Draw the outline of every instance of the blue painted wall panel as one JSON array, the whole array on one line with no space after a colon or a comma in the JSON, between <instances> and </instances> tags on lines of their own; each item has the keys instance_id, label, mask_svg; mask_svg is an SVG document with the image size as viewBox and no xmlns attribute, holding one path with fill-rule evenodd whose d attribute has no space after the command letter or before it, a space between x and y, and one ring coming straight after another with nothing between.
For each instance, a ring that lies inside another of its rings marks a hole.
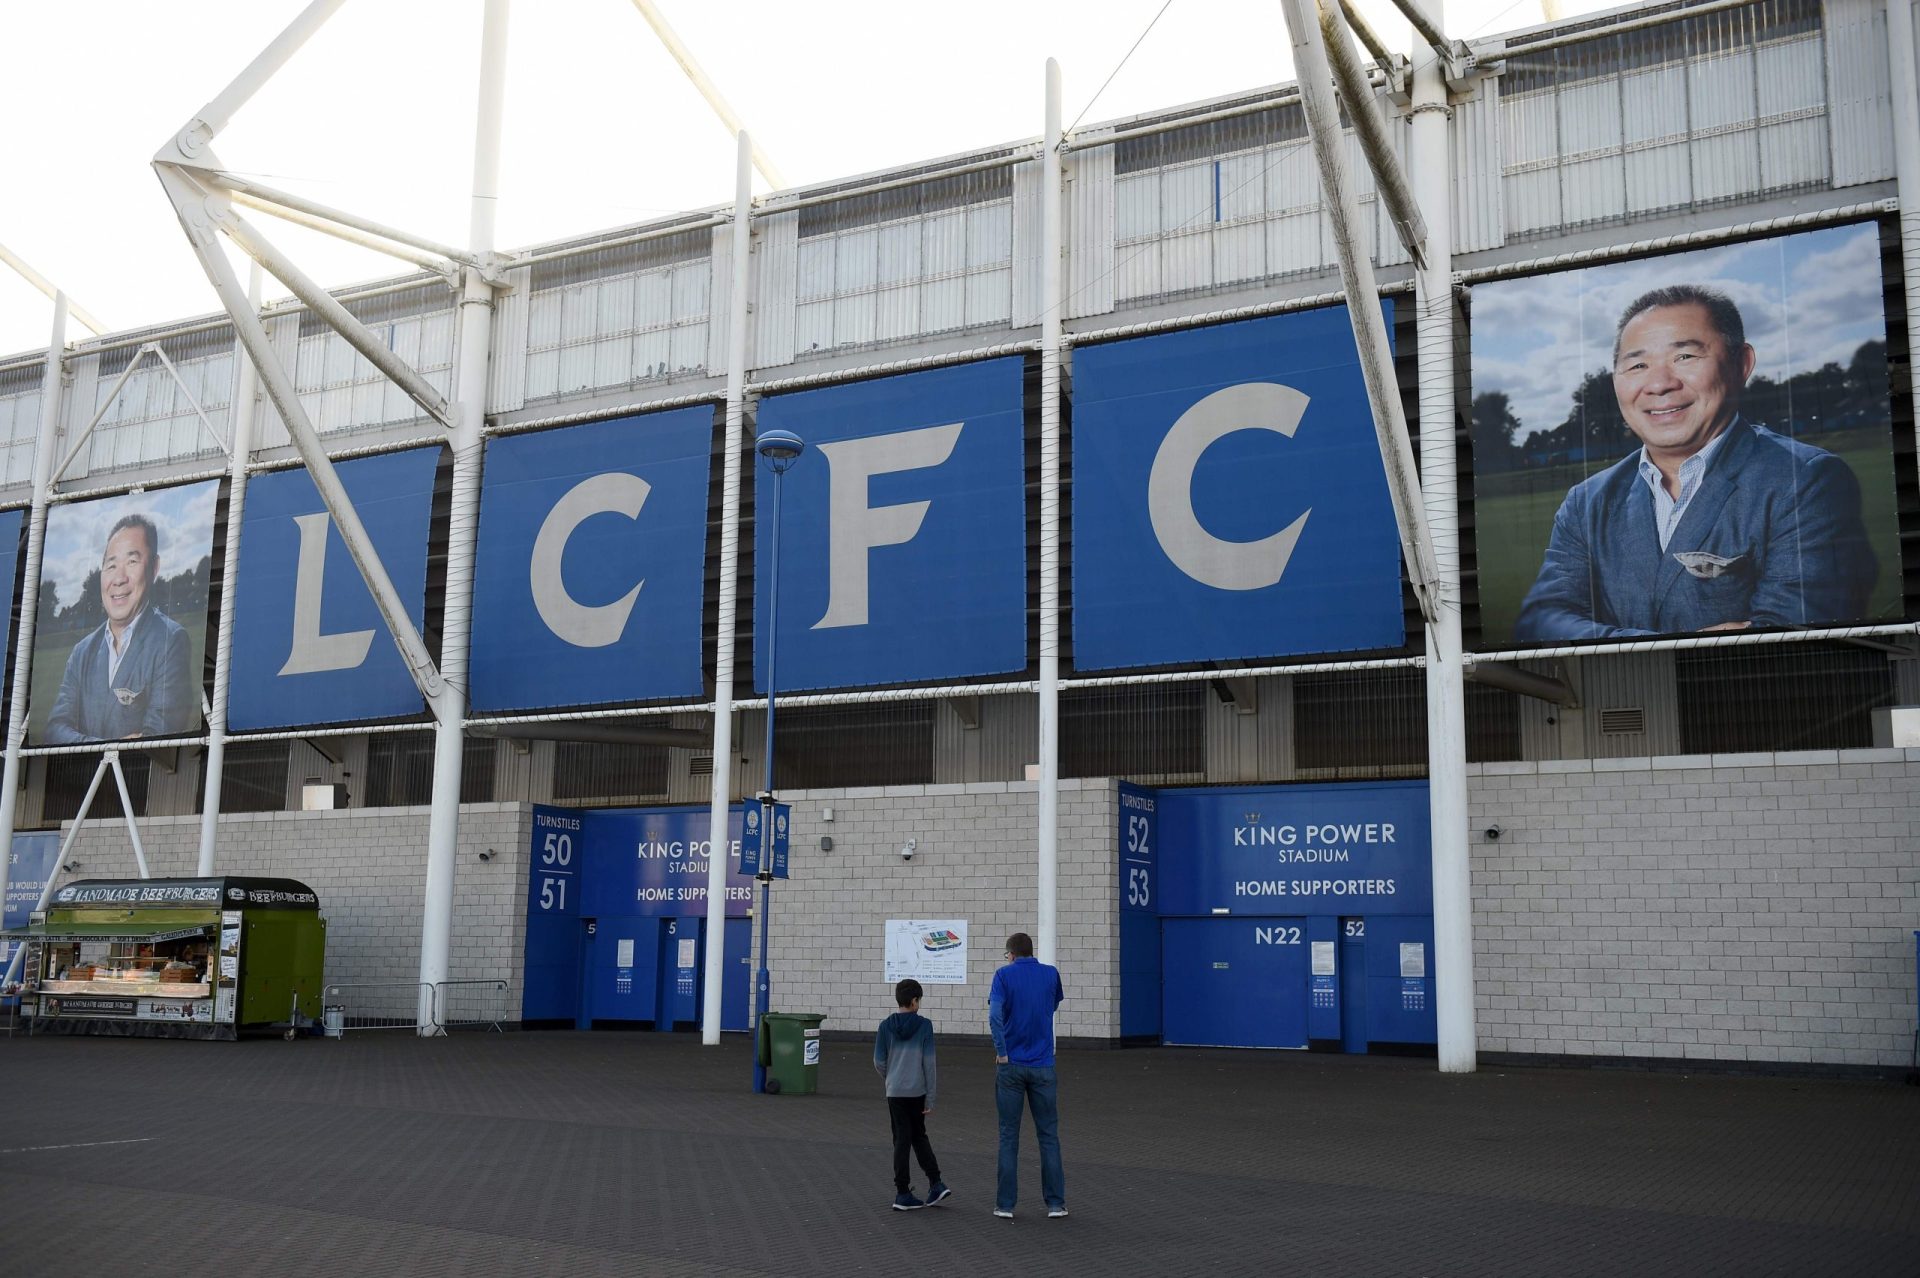
<instances>
[{"instance_id":1,"label":"blue painted wall panel","mask_svg":"<svg viewBox=\"0 0 1920 1278\"><path fill-rule=\"evenodd\" d=\"M373 600L306 470L292 470L256 475L249 483L236 591L229 725L239 730L396 718L419 713L425 705ZM424 625L429 523L439 448L427 448L342 462L335 468L416 629ZM290 669L303 641L296 619L296 587L318 593L317 622L303 638L321 668ZM304 520L324 533L323 572L300 582Z\"/></svg>"},{"instance_id":2,"label":"blue painted wall panel","mask_svg":"<svg viewBox=\"0 0 1920 1278\"><path fill-rule=\"evenodd\" d=\"M1308 1042L1307 1005L1308 949L1304 919L1296 917L1254 918L1169 918L1163 921L1166 983L1164 1006L1164 1040L1171 1044L1266 1048L1305 1048Z\"/></svg>"}]
</instances>

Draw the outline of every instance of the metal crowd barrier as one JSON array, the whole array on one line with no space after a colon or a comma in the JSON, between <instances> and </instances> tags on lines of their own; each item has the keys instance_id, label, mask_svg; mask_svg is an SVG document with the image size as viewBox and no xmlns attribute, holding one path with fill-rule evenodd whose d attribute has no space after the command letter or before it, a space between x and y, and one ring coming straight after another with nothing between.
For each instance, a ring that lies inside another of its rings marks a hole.
<instances>
[{"instance_id":1,"label":"metal crowd barrier","mask_svg":"<svg viewBox=\"0 0 1920 1278\"><path fill-rule=\"evenodd\" d=\"M418 982L332 983L324 987L322 1027L326 1036L339 1037L350 1031L416 1029L421 1009L433 995L430 984Z\"/></svg>"},{"instance_id":2,"label":"metal crowd barrier","mask_svg":"<svg viewBox=\"0 0 1920 1278\"><path fill-rule=\"evenodd\" d=\"M504 1033L503 1024L508 1015L508 981L500 979L442 981L434 986L434 1007L436 1022L443 1031L462 1028L485 1029Z\"/></svg>"}]
</instances>

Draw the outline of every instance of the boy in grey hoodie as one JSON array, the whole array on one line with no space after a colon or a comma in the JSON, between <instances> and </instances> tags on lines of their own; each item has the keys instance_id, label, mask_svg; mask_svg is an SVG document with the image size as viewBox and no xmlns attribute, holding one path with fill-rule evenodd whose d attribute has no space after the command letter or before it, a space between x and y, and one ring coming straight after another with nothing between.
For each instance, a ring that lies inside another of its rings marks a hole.
<instances>
[{"instance_id":1,"label":"boy in grey hoodie","mask_svg":"<svg viewBox=\"0 0 1920 1278\"><path fill-rule=\"evenodd\" d=\"M933 1111L937 1088L937 1068L932 1022L918 1014L923 987L910 977L896 984L895 1001L901 1010L885 1019L877 1030L874 1053L874 1069L884 1077L893 1138L893 1163L896 1194L892 1209L902 1211L938 1204L951 1194L941 1180L937 1162L926 1132L925 1117ZM910 1146L929 1182L929 1192L924 1202L911 1193L908 1156Z\"/></svg>"}]
</instances>

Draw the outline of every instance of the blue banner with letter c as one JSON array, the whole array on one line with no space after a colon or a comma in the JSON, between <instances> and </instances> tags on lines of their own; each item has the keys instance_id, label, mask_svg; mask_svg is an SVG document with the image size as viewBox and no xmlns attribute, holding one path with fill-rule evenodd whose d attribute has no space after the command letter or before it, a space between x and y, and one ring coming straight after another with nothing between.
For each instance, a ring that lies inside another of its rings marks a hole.
<instances>
[{"instance_id":1,"label":"blue banner with letter c","mask_svg":"<svg viewBox=\"0 0 1920 1278\"><path fill-rule=\"evenodd\" d=\"M1404 639L1397 531L1346 308L1332 307L1076 349L1075 358L1072 569L1074 666L1086 670L1397 647Z\"/></svg>"}]
</instances>

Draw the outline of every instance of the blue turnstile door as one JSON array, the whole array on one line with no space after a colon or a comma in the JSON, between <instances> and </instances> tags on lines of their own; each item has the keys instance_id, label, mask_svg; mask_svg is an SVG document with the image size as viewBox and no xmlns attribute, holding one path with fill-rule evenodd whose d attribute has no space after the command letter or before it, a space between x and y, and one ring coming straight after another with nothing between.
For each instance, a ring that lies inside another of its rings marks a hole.
<instances>
[{"instance_id":1,"label":"blue turnstile door","mask_svg":"<svg viewBox=\"0 0 1920 1278\"><path fill-rule=\"evenodd\" d=\"M656 1022L659 1012L662 918L640 916L599 917L588 953L587 994L587 1021Z\"/></svg>"},{"instance_id":2,"label":"blue turnstile door","mask_svg":"<svg viewBox=\"0 0 1920 1278\"><path fill-rule=\"evenodd\" d=\"M1338 982L1340 993L1340 1018L1342 1051L1352 1054L1365 1054L1368 1047L1366 941L1366 918L1344 917L1339 920L1340 930L1338 941Z\"/></svg>"},{"instance_id":3,"label":"blue turnstile door","mask_svg":"<svg viewBox=\"0 0 1920 1278\"><path fill-rule=\"evenodd\" d=\"M723 1031L746 1032L749 1027L751 1008L750 950L752 934L752 920L742 917L726 919L724 933L724 968L722 980L722 1006L721 1027Z\"/></svg>"},{"instance_id":4,"label":"blue turnstile door","mask_svg":"<svg viewBox=\"0 0 1920 1278\"><path fill-rule=\"evenodd\" d=\"M1217 917L1163 919L1163 1042L1184 1045L1304 1049L1308 1042L1307 1022L1309 951L1304 919L1294 918Z\"/></svg>"},{"instance_id":5,"label":"blue turnstile door","mask_svg":"<svg viewBox=\"0 0 1920 1278\"><path fill-rule=\"evenodd\" d=\"M1437 1023L1434 1005L1433 924L1431 916L1370 916L1366 921L1366 964L1367 988L1365 1017L1368 1040L1373 1043L1432 1044L1437 1042Z\"/></svg>"}]
</instances>

